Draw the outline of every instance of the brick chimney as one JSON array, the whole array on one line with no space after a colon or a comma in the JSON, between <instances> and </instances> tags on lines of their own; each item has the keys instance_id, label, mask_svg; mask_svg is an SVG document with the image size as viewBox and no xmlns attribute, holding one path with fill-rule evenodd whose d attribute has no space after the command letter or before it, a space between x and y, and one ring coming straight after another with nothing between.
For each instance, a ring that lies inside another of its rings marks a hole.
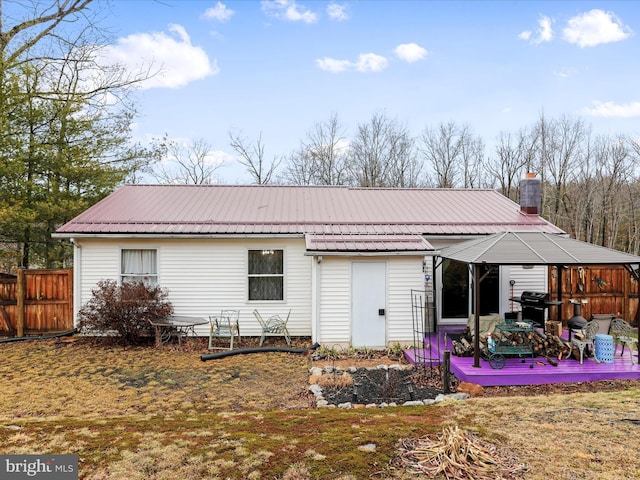
<instances>
[{"instance_id":1,"label":"brick chimney","mask_svg":"<svg viewBox=\"0 0 640 480\"><path fill-rule=\"evenodd\" d=\"M529 172L521 182L520 187L520 202L521 212L525 214L539 215L541 207L541 182L534 173Z\"/></svg>"}]
</instances>

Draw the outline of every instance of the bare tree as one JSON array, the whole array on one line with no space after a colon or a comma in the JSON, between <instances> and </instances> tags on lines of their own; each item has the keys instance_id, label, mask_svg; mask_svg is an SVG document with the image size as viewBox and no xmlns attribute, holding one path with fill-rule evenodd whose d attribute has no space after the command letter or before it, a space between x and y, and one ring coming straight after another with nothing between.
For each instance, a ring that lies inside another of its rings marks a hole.
<instances>
[{"instance_id":1,"label":"bare tree","mask_svg":"<svg viewBox=\"0 0 640 480\"><path fill-rule=\"evenodd\" d=\"M635 167L633 176L629 180L626 187L625 197L627 201L628 209L628 224L626 227L626 237L625 246L627 251L636 255L640 252L640 215L638 202L640 198L640 181L638 177L638 167L640 164L640 140L627 135L626 140Z\"/></svg>"},{"instance_id":2,"label":"bare tree","mask_svg":"<svg viewBox=\"0 0 640 480\"><path fill-rule=\"evenodd\" d=\"M375 113L369 122L358 126L357 133L352 142L349 154L348 168L354 184L365 187L414 187L419 185L421 181L421 167L414 155L414 141L410 136L406 127L402 125L396 120L388 117L383 113Z\"/></svg>"},{"instance_id":3,"label":"bare tree","mask_svg":"<svg viewBox=\"0 0 640 480\"><path fill-rule=\"evenodd\" d=\"M160 163L158 171L154 172L154 176L159 182L185 184L213 184L217 182L216 171L225 164L215 157L213 153L213 146L204 139L200 138L190 142L181 142L175 141L169 142L166 146L165 163Z\"/></svg>"},{"instance_id":4,"label":"bare tree","mask_svg":"<svg viewBox=\"0 0 640 480\"><path fill-rule=\"evenodd\" d=\"M617 236L624 218L628 205L626 201L625 186L632 175L635 166L624 137L619 136L614 138L608 137L599 137L596 142L595 155L595 176L599 192L597 204L599 209L600 226L597 241L600 245L612 248L617 244Z\"/></svg>"},{"instance_id":5,"label":"bare tree","mask_svg":"<svg viewBox=\"0 0 640 480\"><path fill-rule=\"evenodd\" d=\"M307 132L306 137L301 143L300 148L290 156L285 177L290 183L300 185L340 185L346 183L346 164L348 148L343 129L339 121L337 114L333 113L327 121L316 123L311 130Z\"/></svg>"},{"instance_id":6,"label":"bare tree","mask_svg":"<svg viewBox=\"0 0 640 480\"><path fill-rule=\"evenodd\" d=\"M537 137L539 144L539 167L543 182L547 182L552 191L543 193L543 212L548 219L556 224L560 224L562 216L566 213L566 186L576 171L576 167L580 161L582 144L590 133L583 120L579 118L575 119L565 116L557 120L548 121L542 114L536 126ZM546 197L550 197L550 202L546 202Z\"/></svg>"},{"instance_id":7,"label":"bare tree","mask_svg":"<svg viewBox=\"0 0 640 480\"><path fill-rule=\"evenodd\" d=\"M467 141L462 143L462 174L463 180L461 185L465 188L480 188L485 186L486 181L483 177L483 172L485 160L485 146L483 140L479 137L470 137Z\"/></svg>"},{"instance_id":8,"label":"bare tree","mask_svg":"<svg viewBox=\"0 0 640 480\"><path fill-rule=\"evenodd\" d=\"M519 183L526 165L530 164L535 151L535 142L529 132L525 129L521 129L516 135L506 132L500 132L495 149L495 156L489 158L485 164L486 171L491 178L500 185L500 190L502 194L516 201L518 197L518 191Z\"/></svg>"},{"instance_id":9,"label":"bare tree","mask_svg":"<svg viewBox=\"0 0 640 480\"><path fill-rule=\"evenodd\" d=\"M0 51L3 57L3 68L10 68L17 63L25 61L29 51L49 38L62 39L66 38L58 34L60 27L66 23L73 23L78 17L87 16L88 8L94 0L58 0L47 3L38 1L31 2L31 13L27 19L12 25L5 31L3 0L0 0ZM92 26L92 21L87 23ZM34 56L29 56L29 61Z\"/></svg>"},{"instance_id":10,"label":"bare tree","mask_svg":"<svg viewBox=\"0 0 640 480\"><path fill-rule=\"evenodd\" d=\"M479 179L479 174L484 154L484 144L480 138L474 138L468 125L458 126L455 122L451 121L447 123L441 123L435 128L425 128L421 135L418 149L426 162L431 168L435 176L436 186L440 188L450 188L462 186L468 187L477 186Z\"/></svg>"},{"instance_id":11,"label":"bare tree","mask_svg":"<svg viewBox=\"0 0 640 480\"><path fill-rule=\"evenodd\" d=\"M260 185L272 183L273 176L281 162L278 158L274 157L272 161L268 162L265 157L265 148L260 135L254 145L249 144L247 139L231 132L229 133L230 141L230 145L239 156L238 161L245 166L255 183Z\"/></svg>"},{"instance_id":12,"label":"bare tree","mask_svg":"<svg viewBox=\"0 0 640 480\"><path fill-rule=\"evenodd\" d=\"M155 159L153 152L141 148L132 141L130 128L135 111L127 96L139 82L147 78L144 74L132 76L120 65L104 65L99 62L106 40L105 32L96 20L93 0L61 0L13 2L8 12L2 8L7 4L0 0L0 172L0 212L10 205L10 215L0 217L0 234L6 242L18 245L21 252L20 266L28 267L32 262L49 267L69 262L70 250L67 243L51 238L51 233L64 222L107 194L120 183Z\"/></svg>"}]
</instances>

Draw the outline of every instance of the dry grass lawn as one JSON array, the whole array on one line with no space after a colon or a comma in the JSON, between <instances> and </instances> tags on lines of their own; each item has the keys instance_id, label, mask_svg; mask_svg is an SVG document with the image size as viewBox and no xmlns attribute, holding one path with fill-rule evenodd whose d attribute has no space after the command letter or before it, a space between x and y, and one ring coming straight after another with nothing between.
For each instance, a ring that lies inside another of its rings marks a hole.
<instances>
[{"instance_id":1,"label":"dry grass lawn","mask_svg":"<svg viewBox=\"0 0 640 480\"><path fill-rule=\"evenodd\" d=\"M421 407L403 407L383 409L316 410L307 394L309 360L306 356L281 353L240 355L202 363L199 356L206 350L93 345L86 341L58 343L50 340L0 344L0 451L4 453L72 453L80 455L80 479L136 480L273 479L287 480L330 479L340 480L416 478L408 469L397 468L396 456L400 440L434 435L447 426L457 426L514 455L527 467L522 479L640 479L640 459L635 450L640 429L640 383L630 382L625 389L598 393L480 398Z\"/></svg>"}]
</instances>

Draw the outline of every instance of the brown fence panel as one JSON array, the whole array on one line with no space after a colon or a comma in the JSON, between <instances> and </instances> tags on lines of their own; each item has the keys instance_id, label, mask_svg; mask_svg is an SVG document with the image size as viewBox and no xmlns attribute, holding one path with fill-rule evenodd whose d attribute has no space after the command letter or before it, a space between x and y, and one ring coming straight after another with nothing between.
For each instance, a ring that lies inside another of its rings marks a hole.
<instances>
[{"instance_id":1,"label":"brown fence panel","mask_svg":"<svg viewBox=\"0 0 640 480\"><path fill-rule=\"evenodd\" d=\"M623 266L570 266L562 270L562 298L564 302L562 306L562 317L564 322L573 316L574 308L568 299L573 299L581 302L581 315L588 320L592 314L606 314L610 313L625 319L634 324L638 324L638 282L630 272ZM557 300L558 271L556 267L552 265L549 269L549 286L552 299ZM549 312L550 319L557 319L557 308L551 308Z\"/></svg>"},{"instance_id":2,"label":"brown fence panel","mask_svg":"<svg viewBox=\"0 0 640 480\"><path fill-rule=\"evenodd\" d=\"M0 291L2 307L0 311L0 335L42 334L67 331L73 328L73 269L64 269L62 270L21 270L15 278L0 279Z\"/></svg>"},{"instance_id":3,"label":"brown fence panel","mask_svg":"<svg viewBox=\"0 0 640 480\"><path fill-rule=\"evenodd\" d=\"M17 304L16 299L16 287L17 279L15 275L3 274L0 277L0 335L15 335L15 324Z\"/></svg>"}]
</instances>

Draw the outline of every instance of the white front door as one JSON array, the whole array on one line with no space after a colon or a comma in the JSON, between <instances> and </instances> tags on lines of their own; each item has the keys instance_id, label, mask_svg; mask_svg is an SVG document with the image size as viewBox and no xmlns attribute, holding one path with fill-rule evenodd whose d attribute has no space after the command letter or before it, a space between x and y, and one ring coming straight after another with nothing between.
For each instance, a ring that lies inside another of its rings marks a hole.
<instances>
[{"instance_id":1,"label":"white front door","mask_svg":"<svg viewBox=\"0 0 640 480\"><path fill-rule=\"evenodd\" d=\"M352 285L351 290L352 302L352 338L351 343L353 347L385 348L386 344L386 266L384 262L352 262Z\"/></svg>"}]
</instances>

